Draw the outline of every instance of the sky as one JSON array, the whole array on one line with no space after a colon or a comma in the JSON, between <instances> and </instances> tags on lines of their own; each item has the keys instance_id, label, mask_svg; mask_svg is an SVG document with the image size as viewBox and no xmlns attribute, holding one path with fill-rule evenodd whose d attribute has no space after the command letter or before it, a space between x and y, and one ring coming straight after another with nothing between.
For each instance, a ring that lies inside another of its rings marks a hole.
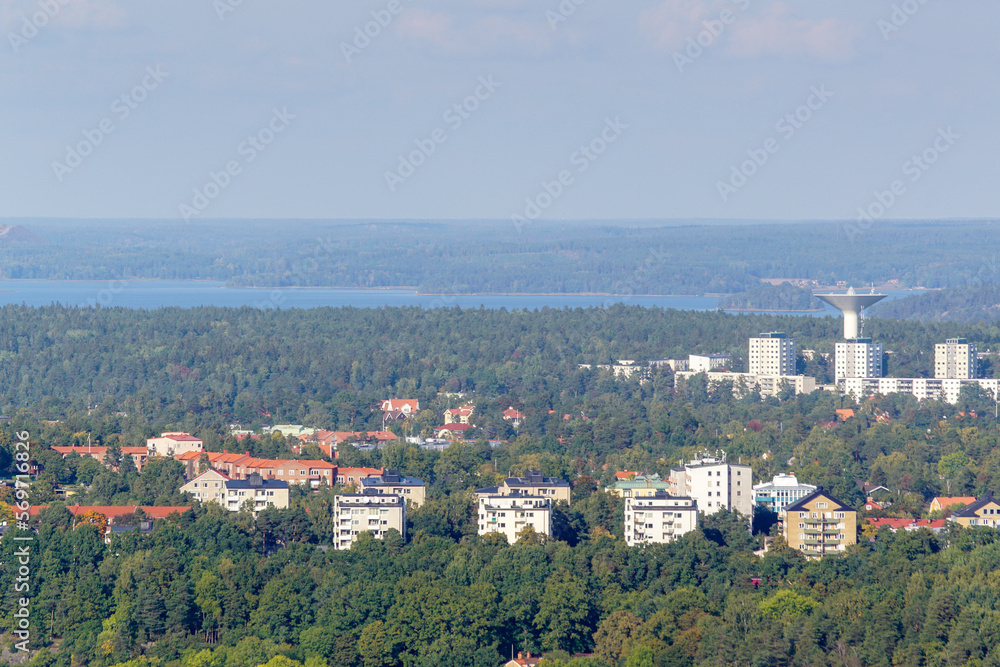
<instances>
[{"instance_id":1,"label":"sky","mask_svg":"<svg viewBox=\"0 0 1000 667\"><path fill-rule=\"evenodd\" d=\"M743 0L361 0L355 2L234 0L0 0L0 217L167 218L186 225L217 218L427 219L607 219L828 219L989 218L1000 212L998 83L1000 4L992 0L848 0L841 2Z\"/></svg>"}]
</instances>

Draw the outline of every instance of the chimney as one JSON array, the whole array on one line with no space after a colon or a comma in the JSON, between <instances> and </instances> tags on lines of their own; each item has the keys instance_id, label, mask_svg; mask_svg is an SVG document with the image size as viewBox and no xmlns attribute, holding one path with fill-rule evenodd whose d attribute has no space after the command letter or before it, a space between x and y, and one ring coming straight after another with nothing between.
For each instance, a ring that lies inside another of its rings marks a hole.
<instances>
[{"instance_id":1,"label":"chimney","mask_svg":"<svg viewBox=\"0 0 1000 667\"><path fill-rule=\"evenodd\" d=\"M523 654L522 652L518 652L518 658L519 660L523 658Z\"/></svg>"}]
</instances>

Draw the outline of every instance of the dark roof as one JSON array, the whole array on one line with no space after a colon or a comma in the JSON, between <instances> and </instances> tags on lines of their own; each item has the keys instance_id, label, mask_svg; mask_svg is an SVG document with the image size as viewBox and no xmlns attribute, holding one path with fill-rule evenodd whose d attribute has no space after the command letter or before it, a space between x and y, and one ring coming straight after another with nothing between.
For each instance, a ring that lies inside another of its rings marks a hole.
<instances>
[{"instance_id":1,"label":"dark roof","mask_svg":"<svg viewBox=\"0 0 1000 667\"><path fill-rule=\"evenodd\" d=\"M526 471L525 477L515 477L507 478L506 483L509 487L520 486L569 486L568 481L558 478L547 478L543 476L541 471L534 469L530 469Z\"/></svg>"},{"instance_id":2,"label":"dark roof","mask_svg":"<svg viewBox=\"0 0 1000 667\"><path fill-rule=\"evenodd\" d=\"M425 486L424 482L421 478L403 476L397 471L387 470L380 476L370 476L361 479L362 486L387 486L391 485L408 486Z\"/></svg>"},{"instance_id":3,"label":"dark roof","mask_svg":"<svg viewBox=\"0 0 1000 667\"><path fill-rule=\"evenodd\" d=\"M997 502L997 500L993 497L992 492L988 492L983 498L977 500L960 511L953 514L953 517L968 517L977 518L975 512L991 502Z\"/></svg>"},{"instance_id":4,"label":"dark roof","mask_svg":"<svg viewBox=\"0 0 1000 667\"><path fill-rule=\"evenodd\" d=\"M829 509L841 511L855 511L854 508L847 505L827 492L820 486L815 491L793 503L785 507L785 512L801 511L806 504L819 497L825 498L835 506Z\"/></svg>"},{"instance_id":5,"label":"dark roof","mask_svg":"<svg viewBox=\"0 0 1000 667\"><path fill-rule=\"evenodd\" d=\"M224 482L226 489L288 489L288 483L283 480L263 479L260 484L252 484L250 480L228 480Z\"/></svg>"},{"instance_id":6,"label":"dark roof","mask_svg":"<svg viewBox=\"0 0 1000 667\"><path fill-rule=\"evenodd\" d=\"M476 494L494 494L492 495L498 494L500 488L495 486L493 487L486 487L474 490Z\"/></svg>"}]
</instances>

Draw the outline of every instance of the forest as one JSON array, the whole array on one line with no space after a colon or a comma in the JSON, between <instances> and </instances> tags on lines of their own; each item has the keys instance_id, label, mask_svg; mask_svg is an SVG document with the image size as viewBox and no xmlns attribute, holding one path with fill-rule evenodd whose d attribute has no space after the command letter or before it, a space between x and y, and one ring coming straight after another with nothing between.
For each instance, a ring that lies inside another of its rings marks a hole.
<instances>
[{"instance_id":1,"label":"forest","mask_svg":"<svg viewBox=\"0 0 1000 667\"><path fill-rule=\"evenodd\" d=\"M410 286L431 294L584 293L701 295L709 293L734 294L756 290L763 278L804 278L829 286L840 280L858 286L897 280L899 287L954 287L998 282L997 259L989 240L994 230L991 221L881 221L858 238L849 237L837 222L779 222L750 224L745 221L576 221L569 223L538 220L522 229L507 221L310 221L222 220L182 227L172 220L50 220L6 221L17 225L19 242L0 242L0 279L72 280L183 279L216 280L232 286L369 288Z\"/></svg>"},{"instance_id":2,"label":"forest","mask_svg":"<svg viewBox=\"0 0 1000 667\"><path fill-rule=\"evenodd\" d=\"M217 308L138 310L4 307L0 316L0 394L7 422L0 422L0 476L12 474L14 433L29 432L40 474L28 489L33 506L47 506L32 523L32 666L162 667L496 665L520 651L545 655L545 665L585 667L668 665L1000 665L996 530L951 528L940 534L862 530L858 544L843 555L810 562L777 539L764 558L753 555L774 522L723 513L706 517L698 530L667 546L627 547L622 537L623 503L605 491L619 469L665 474L681 459L719 449L751 466L758 481L789 471L863 510L859 480L890 488L892 505L864 516L923 517L933 496L1000 494L1000 433L992 397L965 390L957 406L893 395L856 401L829 393L738 398L697 378L676 384L668 368L625 380L577 365L731 350L736 365L745 364L747 335L781 329L797 337L799 349L830 350L842 326L833 318L703 313L619 306L588 310L330 309L275 311ZM249 451L256 456L316 457L309 447L296 456L281 436L237 441L228 428L290 422L340 430L381 429L380 401L392 397L419 398L422 412L409 422L390 424L400 435L426 433L457 400L476 404L473 439L432 452L400 440L368 453L345 446L339 465L394 468L426 480L429 502L408 513L407 539L363 540L347 553L329 549L334 488L294 489L289 509L229 513L178 494L184 471L175 460L154 460L138 473L124 456L116 473L91 459L57 456L50 445L134 446L164 430L187 430L204 439L207 450ZM573 503L555 507L552 536L530 535L513 545L477 536L473 491L531 467L572 482ZM871 318L865 329L887 345L890 373L929 373L934 343L956 335L995 350L1000 328L986 324L918 323ZM64 505L66 492L79 504L192 505L193 510L155 522L153 532L114 534L106 545L97 526L74 520ZM8 648L13 644L17 534L10 528L0 542L0 631ZM501 414L509 405L527 414L517 430ZM837 408L854 408L855 416L838 422ZM803 368L823 365L816 355Z\"/></svg>"}]
</instances>

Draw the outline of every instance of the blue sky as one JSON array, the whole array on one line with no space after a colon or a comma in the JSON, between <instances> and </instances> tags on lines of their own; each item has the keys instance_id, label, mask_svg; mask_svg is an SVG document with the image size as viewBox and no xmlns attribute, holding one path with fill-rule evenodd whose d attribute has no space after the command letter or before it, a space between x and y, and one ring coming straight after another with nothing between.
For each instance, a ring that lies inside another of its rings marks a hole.
<instances>
[{"instance_id":1,"label":"blue sky","mask_svg":"<svg viewBox=\"0 0 1000 667\"><path fill-rule=\"evenodd\" d=\"M615 219L660 218L855 219L861 208L884 218L992 217L998 210L997 41L1000 4L987 0L946 3L941 0L818 2L747 0L366 0L362 2L213 0L0 0L4 42L0 47L0 217L157 217L191 223L217 217L338 218L484 218Z\"/></svg>"}]
</instances>

